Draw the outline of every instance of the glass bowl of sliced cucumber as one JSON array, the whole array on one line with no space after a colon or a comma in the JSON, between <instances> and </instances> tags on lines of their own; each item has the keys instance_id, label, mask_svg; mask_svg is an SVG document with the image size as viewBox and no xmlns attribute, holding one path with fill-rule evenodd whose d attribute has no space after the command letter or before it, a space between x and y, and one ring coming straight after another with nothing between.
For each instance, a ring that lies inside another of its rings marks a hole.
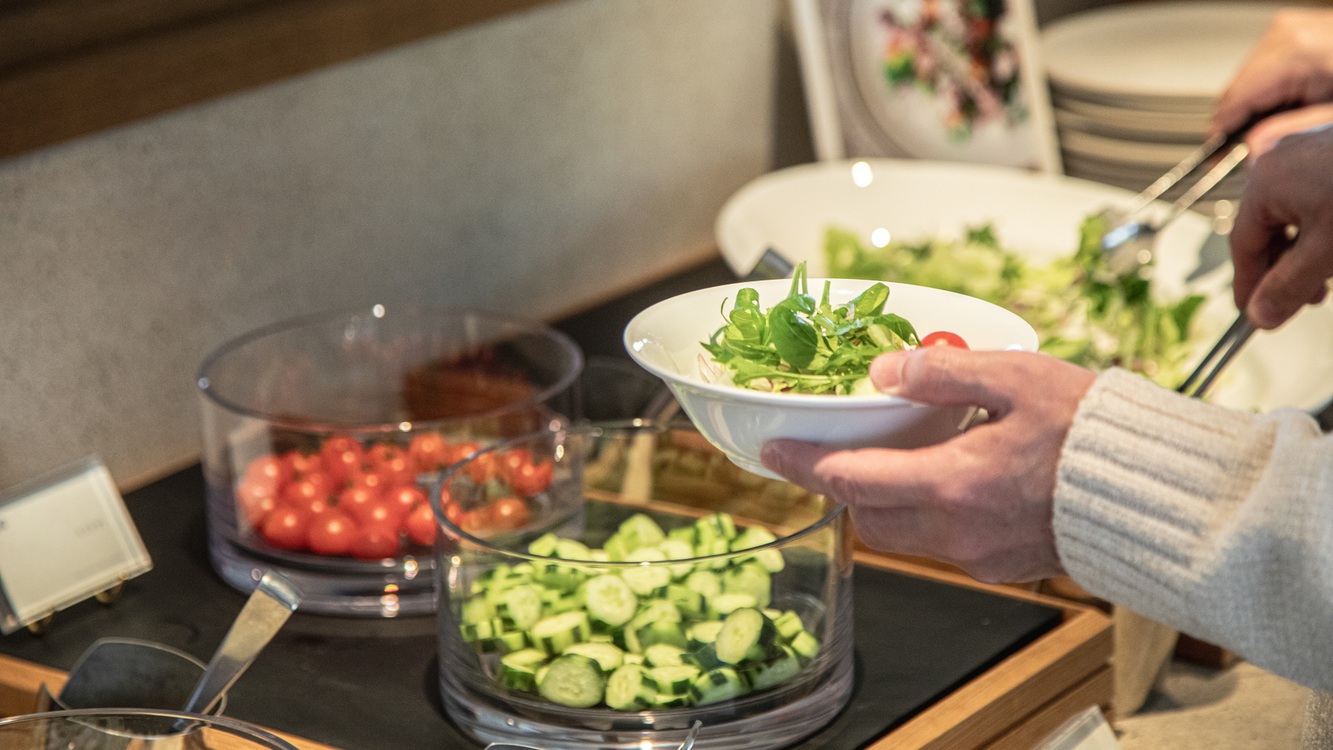
<instances>
[{"instance_id":1,"label":"glass bowl of sliced cucumber","mask_svg":"<svg viewBox=\"0 0 1333 750\"><path fill-rule=\"evenodd\" d=\"M715 750L792 745L823 727L845 706L852 688L851 530L844 507L818 496L806 496L785 516L770 513L764 521L728 512L725 496L701 497L685 504L658 499L657 477L665 467L660 446L673 432L637 422L630 424L596 424L534 434L501 443L449 469L432 495L440 531L436 540L441 697L451 720L479 741L526 744L553 750L595 747L643 750L676 750L696 721L703 723L696 746ZM509 460L547 462L554 468L547 492L530 502L525 526L501 531L468 531L443 509L488 507L509 489L468 466L473 460L503 465Z\"/></svg>"}]
</instances>

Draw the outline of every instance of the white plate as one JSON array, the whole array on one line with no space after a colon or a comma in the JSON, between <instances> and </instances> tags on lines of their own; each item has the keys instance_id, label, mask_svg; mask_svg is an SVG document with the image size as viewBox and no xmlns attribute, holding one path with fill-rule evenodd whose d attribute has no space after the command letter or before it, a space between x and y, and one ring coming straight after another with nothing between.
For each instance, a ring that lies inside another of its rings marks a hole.
<instances>
[{"instance_id":1,"label":"white plate","mask_svg":"<svg viewBox=\"0 0 1333 750\"><path fill-rule=\"evenodd\" d=\"M1184 144L1196 146L1205 140L1208 130L1206 122L1189 123L1181 126L1163 127L1143 122L1135 122L1125 125L1091 117L1067 109L1059 108L1052 113L1059 132L1070 131L1084 133L1090 135L1124 140Z\"/></svg>"},{"instance_id":2,"label":"white plate","mask_svg":"<svg viewBox=\"0 0 1333 750\"><path fill-rule=\"evenodd\" d=\"M1042 34L1042 55L1053 87L1096 99L1156 110L1164 107L1190 111L1209 108L1266 28L1277 6L1269 3L1160 2L1108 6L1055 20Z\"/></svg>"},{"instance_id":3,"label":"white plate","mask_svg":"<svg viewBox=\"0 0 1333 750\"><path fill-rule=\"evenodd\" d=\"M761 176L741 189L725 204L714 227L724 259L739 276L748 273L769 246L793 261L808 260L812 277L824 274L823 243L826 227L836 224L867 237L880 228L901 239L960 236L966 226L990 221L1006 246L1026 251L1038 262L1069 255L1076 247L1078 226L1086 215L1104 207L1126 203L1134 193L1087 181L1000 167L936 162L880 159L802 165ZM1289 405L1309 409L1322 404L1333 390L1333 305L1327 304L1305 311L1277 333L1259 333L1231 366L1228 381L1218 386L1214 399L1233 407L1266 409ZM1211 234L1209 220L1189 212L1161 232L1158 245L1157 286L1166 295L1178 295L1187 288L1186 278L1200 265L1200 249ZM1211 297L1204 321L1220 335L1235 312L1229 297L1230 266L1224 265L1187 286Z\"/></svg>"},{"instance_id":4,"label":"white plate","mask_svg":"<svg viewBox=\"0 0 1333 750\"><path fill-rule=\"evenodd\" d=\"M922 7L918 0L848 0L846 54L833 57L834 70L854 83L854 89L879 135L898 150L892 152L925 158L1011 165L1035 165L1041 162L1041 144L1030 116L1017 119L1018 113L1033 110L1023 85L1009 91L1007 100L1002 87L989 87L971 78L975 64L967 56L963 38L946 33L920 34ZM943 79L950 82L933 91L919 84L891 85L885 75L887 49L891 47L895 30L932 41L918 59L930 59ZM1018 67L1019 23L1014 13L1004 13L987 43L1005 48ZM954 87L962 90L974 85L973 94L993 106L982 105L968 126L959 125L969 118L960 112ZM957 14L958 3L942 3L938 11L948 17L938 23L939 30L966 23Z\"/></svg>"},{"instance_id":5,"label":"white plate","mask_svg":"<svg viewBox=\"0 0 1333 750\"><path fill-rule=\"evenodd\" d=\"M1163 143L1151 143L1126 140L1094 135L1075 130L1061 129L1059 133L1061 148L1079 155L1153 168L1159 175L1182 160L1197 148L1197 144Z\"/></svg>"},{"instance_id":6,"label":"white plate","mask_svg":"<svg viewBox=\"0 0 1333 750\"><path fill-rule=\"evenodd\" d=\"M1110 127L1130 129L1149 129L1172 133L1197 133L1201 142L1209 127L1211 109L1203 112L1168 112L1137 109L1089 101L1068 96L1052 95L1052 102L1056 112L1071 113Z\"/></svg>"}]
</instances>

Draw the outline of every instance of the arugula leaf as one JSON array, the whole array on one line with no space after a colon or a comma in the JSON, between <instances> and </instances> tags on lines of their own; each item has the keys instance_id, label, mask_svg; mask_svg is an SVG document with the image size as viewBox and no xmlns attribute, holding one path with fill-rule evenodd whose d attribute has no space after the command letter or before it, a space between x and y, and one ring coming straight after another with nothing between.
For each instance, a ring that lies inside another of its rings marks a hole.
<instances>
[{"instance_id":1,"label":"arugula leaf","mask_svg":"<svg viewBox=\"0 0 1333 750\"><path fill-rule=\"evenodd\" d=\"M796 267L788 296L765 312L760 309L756 290L743 287L728 313L723 305L724 324L703 345L716 362L729 369L732 382L743 387L780 392L847 394L868 376L869 364L879 353L920 345L915 328L899 315L883 312L891 291L885 283L873 284L848 303L835 306L830 300L831 284L826 280L819 302L809 295L806 263Z\"/></svg>"}]
</instances>

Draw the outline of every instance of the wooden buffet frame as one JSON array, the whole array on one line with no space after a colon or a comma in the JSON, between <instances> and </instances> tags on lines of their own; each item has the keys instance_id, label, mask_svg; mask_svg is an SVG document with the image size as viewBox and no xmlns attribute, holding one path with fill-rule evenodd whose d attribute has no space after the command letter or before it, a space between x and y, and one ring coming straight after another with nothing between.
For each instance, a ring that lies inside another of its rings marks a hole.
<instances>
[{"instance_id":1,"label":"wooden buffet frame","mask_svg":"<svg viewBox=\"0 0 1333 750\"><path fill-rule=\"evenodd\" d=\"M1065 615L1059 625L868 746L869 750L1027 750L1075 714L1095 705L1109 712L1113 692L1111 660L1112 646L1112 620L1095 608L1008 587L985 585L960 574L935 569L906 560L858 550L854 556L857 563L1055 607ZM0 654L0 718L34 711L42 683L57 692L67 676L63 671ZM277 733L302 750L338 750L329 746L286 733Z\"/></svg>"}]
</instances>

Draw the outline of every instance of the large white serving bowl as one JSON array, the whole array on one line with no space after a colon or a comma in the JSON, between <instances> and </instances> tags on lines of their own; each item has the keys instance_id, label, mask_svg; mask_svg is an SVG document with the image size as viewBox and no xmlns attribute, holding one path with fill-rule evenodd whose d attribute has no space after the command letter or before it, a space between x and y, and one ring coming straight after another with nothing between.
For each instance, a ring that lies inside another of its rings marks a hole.
<instances>
[{"instance_id":1,"label":"large white serving bowl","mask_svg":"<svg viewBox=\"0 0 1333 750\"><path fill-rule=\"evenodd\" d=\"M713 381L700 366L712 359L702 345L726 322L722 316L741 288L753 288L758 292L760 309L769 309L788 295L792 282L784 279L732 284L685 293L649 307L630 320L623 337L628 352L641 366L664 380L701 433L738 466L762 476L780 479L761 465L760 452L765 441L778 438L793 438L841 448L881 447L912 448L937 443L957 433L969 414L969 408L929 406L888 395L817 395L762 392ZM889 283L890 293L885 309L912 322L921 336L944 329L960 335L975 350L1037 350L1037 333L1019 316L994 304L956 293L907 284ZM835 305L849 302L875 281L831 279L830 300ZM818 298L824 287L825 279L809 279L809 292Z\"/></svg>"},{"instance_id":2,"label":"large white serving bowl","mask_svg":"<svg viewBox=\"0 0 1333 750\"><path fill-rule=\"evenodd\" d=\"M812 275L827 274L823 253L824 233L831 224L854 232L868 241L879 232L900 240L961 237L968 226L991 222L1003 245L1041 264L1075 253L1080 224L1087 215L1107 207L1128 205L1133 192L1090 181L995 166L915 160L865 159L802 165L772 172L749 182L729 199L718 216L714 230L723 258L738 275L747 275L770 246L793 262L806 261ZM1306 309L1277 331L1257 333L1237 357L1209 396L1210 400L1238 409L1317 408L1327 401L1333 388L1333 347L1327 346L1328 331L1333 330L1333 302ZM1156 293L1170 298L1194 291L1210 299L1199 317L1199 359L1236 315L1230 291L1231 273L1227 238L1213 234L1213 221L1202 215L1187 211L1158 234L1154 275Z\"/></svg>"}]
</instances>

